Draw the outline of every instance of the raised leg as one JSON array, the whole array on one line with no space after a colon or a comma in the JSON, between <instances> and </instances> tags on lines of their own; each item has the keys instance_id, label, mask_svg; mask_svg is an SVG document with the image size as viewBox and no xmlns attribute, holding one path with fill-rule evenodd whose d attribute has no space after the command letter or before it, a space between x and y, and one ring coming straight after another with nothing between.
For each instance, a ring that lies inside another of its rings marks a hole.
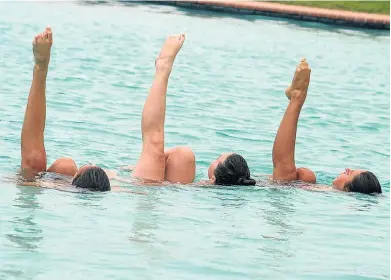
<instances>
[{"instance_id":1,"label":"raised leg","mask_svg":"<svg viewBox=\"0 0 391 280\"><path fill-rule=\"evenodd\" d=\"M306 98L309 84L311 70L304 58L297 67L292 83L285 92L290 101L284 115L277 133L273 147L272 158L273 156L273 180L284 180L286 181L297 180L297 172L295 164L295 147L297 127L299 117L301 110Z\"/></svg>"},{"instance_id":2,"label":"raised leg","mask_svg":"<svg viewBox=\"0 0 391 280\"><path fill-rule=\"evenodd\" d=\"M46 114L46 95L45 97L46 80L50 58L50 52L53 40L51 30L48 26L44 32L34 37L33 44L33 50L35 63L33 73L33 78L28 99L21 135L21 166L25 174L46 171L46 153L44 145L44 134Z\"/></svg>"},{"instance_id":3,"label":"raised leg","mask_svg":"<svg viewBox=\"0 0 391 280\"><path fill-rule=\"evenodd\" d=\"M176 56L183 44L185 39L183 34L178 36L171 36L167 38L156 61L156 73L150 91L143 109L142 120L142 131L143 145L141 155L133 174L133 176L149 181L164 181L165 175L164 133L164 127L166 108L166 96L168 81L173 65Z\"/></svg>"}]
</instances>

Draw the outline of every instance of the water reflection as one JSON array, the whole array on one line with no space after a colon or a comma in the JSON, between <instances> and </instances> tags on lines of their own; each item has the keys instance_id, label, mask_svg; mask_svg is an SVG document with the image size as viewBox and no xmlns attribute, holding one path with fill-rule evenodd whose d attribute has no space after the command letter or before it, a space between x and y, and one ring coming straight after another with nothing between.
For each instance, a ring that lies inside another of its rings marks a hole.
<instances>
[{"instance_id":1,"label":"water reflection","mask_svg":"<svg viewBox=\"0 0 391 280\"><path fill-rule=\"evenodd\" d=\"M244 206L246 204L247 200L241 192L238 192L237 187L230 188L228 187L223 188L225 189L218 190L218 189L214 191L215 196L214 197L220 201L222 208L220 209L226 209L230 211L229 209L232 208L240 208ZM243 187L240 191L245 191Z\"/></svg>"},{"instance_id":2,"label":"water reflection","mask_svg":"<svg viewBox=\"0 0 391 280\"><path fill-rule=\"evenodd\" d=\"M359 211L369 211L375 206L377 206L384 196L380 195L369 195L357 193L348 193L347 195L353 196L355 198L354 203L355 201L354 205L349 206L349 208Z\"/></svg>"},{"instance_id":3,"label":"water reflection","mask_svg":"<svg viewBox=\"0 0 391 280\"><path fill-rule=\"evenodd\" d=\"M78 199L76 203L81 206L86 207L90 207L95 208L99 210L105 210L107 209L102 203L103 198L108 194L104 193L92 192L88 192L86 193L80 193L76 194L76 198ZM68 195L72 195L71 193Z\"/></svg>"},{"instance_id":4,"label":"water reflection","mask_svg":"<svg viewBox=\"0 0 391 280\"><path fill-rule=\"evenodd\" d=\"M166 260L168 256L164 254L165 250L163 248L165 241L161 236L157 235L157 232L165 230L160 229L159 223L161 218L161 214L157 206L161 204L161 193L162 189L150 189L148 195L140 196L137 201L137 205L133 210L132 216L133 220L129 239L135 247L139 260L141 257L145 263L149 264L155 263L160 260Z\"/></svg>"},{"instance_id":5,"label":"water reflection","mask_svg":"<svg viewBox=\"0 0 391 280\"><path fill-rule=\"evenodd\" d=\"M35 221L36 211L41 208L38 201L38 196L43 193L43 189L34 187L17 187L19 192L14 200L13 206L22 209L19 211L19 215L14 217L11 222L14 226L14 232L10 234L6 234L6 237L13 243L22 248L26 250L30 250L35 251L38 247L43 238L43 232L40 226Z\"/></svg>"},{"instance_id":6,"label":"water reflection","mask_svg":"<svg viewBox=\"0 0 391 280\"><path fill-rule=\"evenodd\" d=\"M155 241L156 237L155 233L158 228L157 220L158 218L158 214L156 209L158 204L160 200L160 193L158 189L152 189L149 194L141 197L137 201L137 205L135 209L135 213L134 218L132 225L132 234L129 239L133 242L138 243L152 243Z\"/></svg>"},{"instance_id":7,"label":"water reflection","mask_svg":"<svg viewBox=\"0 0 391 280\"><path fill-rule=\"evenodd\" d=\"M290 223L290 217L295 211L294 205L291 202L293 192L296 192L296 190L292 188L288 189L283 187L278 187L274 188L270 188L266 195L267 199L264 201L271 207L267 207L264 211L264 217L269 224L278 229L277 232L284 236L291 232L294 228Z\"/></svg>"},{"instance_id":8,"label":"water reflection","mask_svg":"<svg viewBox=\"0 0 391 280\"><path fill-rule=\"evenodd\" d=\"M265 206L260 214L271 228L276 234L270 235L263 235L264 241L268 240L271 242L263 242L260 248L266 255L270 255L274 259L280 259L291 258L295 256L294 250L290 248L290 237L302 234L302 231L292 224L292 217L295 212L295 207L292 202L292 195L298 190L291 188L289 189L281 187L277 187L275 188L268 188L266 192L266 197L264 200Z\"/></svg>"}]
</instances>

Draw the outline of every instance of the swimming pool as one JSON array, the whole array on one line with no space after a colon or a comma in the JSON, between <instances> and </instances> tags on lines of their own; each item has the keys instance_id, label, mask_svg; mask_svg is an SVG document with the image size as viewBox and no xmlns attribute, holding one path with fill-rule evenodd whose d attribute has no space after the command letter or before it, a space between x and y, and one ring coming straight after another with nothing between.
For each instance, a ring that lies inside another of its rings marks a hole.
<instances>
[{"instance_id":1,"label":"swimming pool","mask_svg":"<svg viewBox=\"0 0 391 280\"><path fill-rule=\"evenodd\" d=\"M166 35L186 30L187 40L176 61L169 85L166 124L166 146L190 145L197 155L197 179L205 179L209 163L223 151L235 150L246 158L254 175L272 172L271 153L274 137L287 102L284 93L300 57L306 56L312 68L311 86L299 123L296 159L299 165L314 168L321 183L330 183L334 175L346 167L370 168L378 175L385 194L380 197L339 193L320 193L291 188L229 188L207 189L185 187L151 188L129 187L144 194L111 193L105 194L78 194L28 187L18 187L4 179L0 191L0 279L123 279L389 279L389 32L331 29L326 26L274 20L260 17L226 17L222 15L143 5L85 5L77 3L0 3L0 100L1 104L0 175L5 178L14 173L20 162L20 131L32 73L32 37L49 23L53 28L55 36L47 87L47 122L45 140L49 164L60 156L72 156L80 164L91 162L110 168L136 163L141 147L140 122L142 107L153 76L154 60Z\"/></svg>"}]
</instances>

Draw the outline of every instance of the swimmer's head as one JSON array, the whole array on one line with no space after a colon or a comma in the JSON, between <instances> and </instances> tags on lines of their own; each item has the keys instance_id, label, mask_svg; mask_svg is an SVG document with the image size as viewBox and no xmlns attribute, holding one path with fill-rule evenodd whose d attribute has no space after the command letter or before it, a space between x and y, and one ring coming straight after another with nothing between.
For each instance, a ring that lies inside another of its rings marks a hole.
<instances>
[{"instance_id":1,"label":"swimmer's head","mask_svg":"<svg viewBox=\"0 0 391 280\"><path fill-rule=\"evenodd\" d=\"M233 153L223 153L211 164L208 170L208 176L212 184L221 185L255 185L255 181L250 176L250 171L246 161L241 155Z\"/></svg>"},{"instance_id":2,"label":"swimmer's head","mask_svg":"<svg viewBox=\"0 0 391 280\"><path fill-rule=\"evenodd\" d=\"M333 182L333 186L337 189L342 190L340 191L357 192L366 194L377 193L382 193L381 186L376 176L371 172L364 170L357 169L353 170L347 168L344 172L339 175Z\"/></svg>"},{"instance_id":3,"label":"swimmer's head","mask_svg":"<svg viewBox=\"0 0 391 280\"><path fill-rule=\"evenodd\" d=\"M71 185L73 185L80 188L84 188L88 189L92 191L109 191L111 188L109 179L107 175L103 169L99 167L91 165L86 165L81 167L75 175Z\"/></svg>"}]
</instances>

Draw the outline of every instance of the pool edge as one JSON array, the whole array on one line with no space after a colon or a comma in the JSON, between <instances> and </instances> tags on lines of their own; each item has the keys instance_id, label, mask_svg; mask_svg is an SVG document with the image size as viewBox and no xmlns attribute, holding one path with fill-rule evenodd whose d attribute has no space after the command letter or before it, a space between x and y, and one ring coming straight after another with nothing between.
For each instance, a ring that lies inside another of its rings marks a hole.
<instances>
[{"instance_id":1,"label":"pool edge","mask_svg":"<svg viewBox=\"0 0 391 280\"><path fill-rule=\"evenodd\" d=\"M130 1L135 2L164 5L168 5L191 9L204 10L227 13L254 15L259 15L305 21L316 22L332 25L371 29L390 30L390 15L374 14L319 8L282 4L267 2L241 1L219 0L200 0L196 1L192 0L170 1L165 1Z\"/></svg>"}]
</instances>

